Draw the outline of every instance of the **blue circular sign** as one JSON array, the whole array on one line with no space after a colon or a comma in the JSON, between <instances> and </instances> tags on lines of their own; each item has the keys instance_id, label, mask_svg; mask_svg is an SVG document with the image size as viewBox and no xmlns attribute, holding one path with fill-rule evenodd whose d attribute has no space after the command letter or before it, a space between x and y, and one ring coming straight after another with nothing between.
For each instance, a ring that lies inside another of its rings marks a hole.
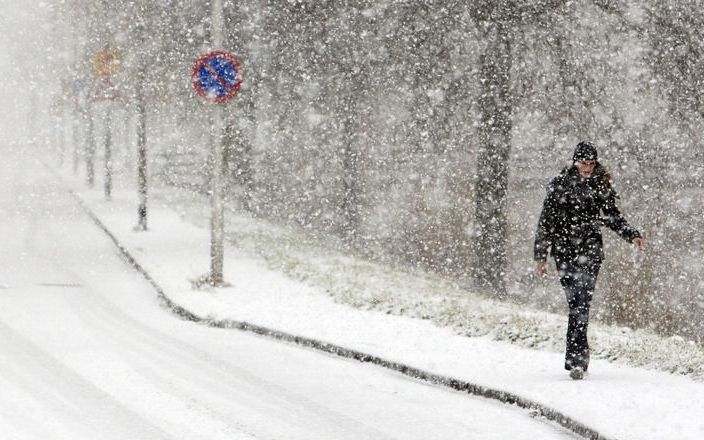
<instances>
[{"instance_id":1,"label":"blue circular sign","mask_svg":"<svg viewBox=\"0 0 704 440\"><path fill-rule=\"evenodd\" d=\"M239 61L234 55L228 52L220 51L213 51L199 57L194 64L192 72L192 82L195 89L198 94L208 100L213 102L220 103L225 102L233 98L238 91L242 82L242 78Z\"/></svg>"}]
</instances>

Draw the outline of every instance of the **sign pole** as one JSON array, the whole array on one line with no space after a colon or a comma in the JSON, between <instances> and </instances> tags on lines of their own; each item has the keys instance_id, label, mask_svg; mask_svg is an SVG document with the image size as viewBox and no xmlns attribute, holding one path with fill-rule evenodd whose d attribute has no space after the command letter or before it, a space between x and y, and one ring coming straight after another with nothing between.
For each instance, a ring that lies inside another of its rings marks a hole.
<instances>
[{"instance_id":1,"label":"sign pole","mask_svg":"<svg viewBox=\"0 0 704 440\"><path fill-rule=\"evenodd\" d=\"M224 246L224 217L223 194L223 140L224 136L223 123L223 110L221 105L215 105L213 111L212 134L212 151L211 202L212 206L211 225L211 264L210 283L215 286L223 285L224 280L223 274ZM224 25L222 0L213 0L211 13L212 31L212 41L213 49L218 50L223 48L223 33Z\"/></svg>"},{"instance_id":2,"label":"sign pole","mask_svg":"<svg viewBox=\"0 0 704 440\"><path fill-rule=\"evenodd\" d=\"M224 249L224 234L223 165L223 151L222 144L223 122L223 107L219 105L215 105L214 111L212 128L213 132L212 151L211 202L212 207L211 222L211 266L210 283L215 286L222 285L224 281L223 271Z\"/></svg>"},{"instance_id":3,"label":"sign pole","mask_svg":"<svg viewBox=\"0 0 704 440\"><path fill-rule=\"evenodd\" d=\"M218 50L222 49L224 38L224 29L223 6L222 0L212 0L211 18L212 26L212 42L213 50Z\"/></svg>"},{"instance_id":4,"label":"sign pole","mask_svg":"<svg viewBox=\"0 0 704 440\"><path fill-rule=\"evenodd\" d=\"M224 128L224 120L225 114L224 103L236 95L242 82L242 77L238 60L233 54L220 50L214 50L198 58L194 64L192 72L192 83L197 93L206 100L215 104L211 114L212 119L211 128L211 210L211 270L209 274L196 281L196 285L208 284L214 286L222 286L226 285L223 279L224 241L224 147L226 136ZM213 4L213 42L222 43L222 3L217 0Z\"/></svg>"},{"instance_id":5,"label":"sign pole","mask_svg":"<svg viewBox=\"0 0 704 440\"><path fill-rule=\"evenodd\" d=\"M112 182L112 101L118 97L117 91L109 79L118 72L120 68L120 52L112 49L105 49L93 55L93 71L97 79L95 93L93 97L93 101L106 101L105 105L104 126L104 193L106 202L111 200Z\"/></svg>"}]
</instances>

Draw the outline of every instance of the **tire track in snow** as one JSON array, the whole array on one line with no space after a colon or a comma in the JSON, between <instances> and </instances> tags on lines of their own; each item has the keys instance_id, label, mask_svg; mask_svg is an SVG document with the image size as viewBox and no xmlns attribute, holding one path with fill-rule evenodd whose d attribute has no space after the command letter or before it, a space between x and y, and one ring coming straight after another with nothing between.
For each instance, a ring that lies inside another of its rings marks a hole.
<instances>
[{"instance_id":1,"label":"tire track in snow","mask_svg":"<svg viewBox=\"0 0 704 440\"><path fill-rule=\"evenodd\" d=\"M277 438L286 437L284 430L271 437L264 437L254 432L266 431L273 414L279 423L285 422L298 428L311 427L308 421L315 418L328 420L328 426L341 427L354 434L356 439L362 432L363 438L390 439L384 433L360 421L321 405L298 393L292 392L279 385L223 359L153 328L129 316L106 299L92 295L90 308L76 303L75 312L107 340L111 340L121 347L123 354L150 383L181 400L193 402L193 408L208 410L203 412L227 426L235 424L238 431L257 438ZM341 433L337 429L333 432L320 432L319 438L339 438ZM256 427L245 424L241 420L260 420ZM204 395L218 399L218 405L209 404ZM193 382L188 379L202 376L202 382ZM236 396L235 400L228 396Z\"/></svg>"},{"instance_id":2,"label":"tire track in snow","mask_svg":"<svg viewBox=\"0 0 704 440\"><path fill-rule=\"evenodd\" d=\"M45 438L54 438L64 432L63 438L94 438L119 440L129 438L137 438L155 440L176 440L143 418L117 402L112 397L81 377L64 364L12 329L4 321L0 320L0 339L3 343L0 353L0 376L30 396L40 396L34 405L45 408L50 414L55 414L61 422L55 425L57 431ZM35 425L51 424L51 420L42 420ZM70 421L70 427L62 426L66 420ZM43 379L39 382L35 381L38 377Z\"/></svg>"}]
</instances>

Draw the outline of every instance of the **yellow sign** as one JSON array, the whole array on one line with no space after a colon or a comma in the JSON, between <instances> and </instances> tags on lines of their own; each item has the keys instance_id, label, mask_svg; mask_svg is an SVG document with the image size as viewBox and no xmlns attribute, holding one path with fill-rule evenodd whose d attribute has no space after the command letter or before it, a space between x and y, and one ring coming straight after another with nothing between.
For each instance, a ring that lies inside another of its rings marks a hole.
<instances>
[{"instance_id":1,"label":"yellow sign","mask_svg":"<svg viewBox=\"0 0 704 440\"><path fill-rule=\"evenodd\" d=\"M106 49L95 54L93 58L93 69L95 74L99 76L111 76L115 74L120 70L121 64L121 53L117 50Z\"/></svg>"}]
</instances>

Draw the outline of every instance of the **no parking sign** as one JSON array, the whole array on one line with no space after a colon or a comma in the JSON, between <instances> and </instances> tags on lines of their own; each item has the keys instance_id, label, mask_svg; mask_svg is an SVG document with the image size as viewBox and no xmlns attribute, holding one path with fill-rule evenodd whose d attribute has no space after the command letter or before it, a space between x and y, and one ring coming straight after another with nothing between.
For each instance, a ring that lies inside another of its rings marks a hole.
<instances>
[{"instance_id":1,"label":"no parking sign","mask_svg":"<svg viewBox=\"0 0 704 440\"><path fill-rule=\"evenodd\" d=\"M217 103L222 103L227 101L234 97L238 91L242 82L242 77L239 60L233 54L223 51L213 51L199 57L194 64L192 72L192 84L198 94L209 101Z\"/></svg>"}]
</instances>

